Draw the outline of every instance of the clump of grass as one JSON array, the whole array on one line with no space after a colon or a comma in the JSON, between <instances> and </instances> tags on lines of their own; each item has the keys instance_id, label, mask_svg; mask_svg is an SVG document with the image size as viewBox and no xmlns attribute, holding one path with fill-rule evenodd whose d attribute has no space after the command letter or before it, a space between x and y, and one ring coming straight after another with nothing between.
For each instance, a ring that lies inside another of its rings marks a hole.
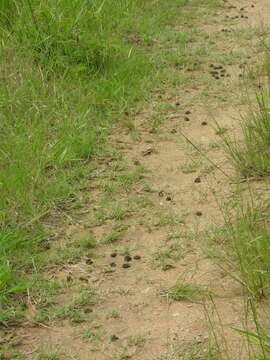
<instances>
[{"instance_id":1,"label":"clump of grass","mask_svg":"<svg viewBox=\"0 0 270 360\"><path fill-rule=\"evenodd\" d=\"M269 245L270 241L269 220L269 205L262 205L254 206L249 204L239 209L239 215L234 221L227 221L222 231L215 233L214 238L218 243L223 245L223 250L220 252L214 252L213 256L218 259L217 264L226 270L231 276L242 284L249 292L253 296L258 297L262 297L270 293L270 282L269 278L270 266L270 250Z\"/></svg>"},{"instance_id":2,"label":"clump of grass","mask_svg":"<svg viewBox=\"0 0 270 360\"><path fill-rule=\"evenodd\" d=\"M222 127L218 125L217 133L222 137L227 153L242 177L245 179L266 177L270 175L270 159L269 155L270 151L270 112L269 95L263 93L256 96L257 105L257 109L252 111L241 123L241 132L243 136L242 140L236 139L227 133L224 133Z\"/></svg>"},{"instance_id":3,"label":"clump of grass","mask_svg":"<svg viewBox=\"0 0 270 360\"><path fill-rule=\"evenodd\" d=\"M168 288L162 288L160 292L161 296L165 297L169 300L178 301L193 301L199 298L199 299L203 297L212 295L212 293L204 288L204 287L195 283L187 282L182 276L172 287Z\"/></svg>"},{"instance_id":4,"label":"clump of grass","mask_svg":"<svg viewBox=\"0 0 270 360\"><path fill-rule=\"evenodd\" d=\"M268 323L268 317L263 319L259 314L257 308L256 304L253 299L249 298L247 302L247 306L246 310L248 314L251 310L252 320L252 330L248 330L250 326L246 325L245 330L237 328L233 328L244 337L248 346L249 360L270 360L270 337L267 332L269 332L268 327L263 325L263 321Z\"/></svg>"}]
</instances>

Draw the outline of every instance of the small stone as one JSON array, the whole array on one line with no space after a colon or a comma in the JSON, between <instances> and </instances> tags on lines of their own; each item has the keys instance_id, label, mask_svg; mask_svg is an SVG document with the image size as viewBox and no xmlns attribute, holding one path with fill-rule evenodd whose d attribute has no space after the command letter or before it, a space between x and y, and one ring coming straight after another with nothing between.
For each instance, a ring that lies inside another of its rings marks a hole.
<instances>
[{"instance_id":1,"label":"small stone","mask_svg":"<svg viewBox=\"0 0 270 360\"><path fill-rule=\"evenodd\" d=\"M166 201L171 201L172 199L172 197L171 196L167 196L166 199Z\"/></svg>"},{"instance_id":2,"label":"small stone","mask_svg":"<svg viewBox=\"0 0 270 360\"><path fill-rule=\"evenodd\" d=\"M180 106L181 104L178 100L175 104L176 106Z\"/></svg>"},{"instance_id":3,"label":"small stone","mask_svg":"<svg viewBox=\"0 0 270 360\"><path fill-rule=\"evenodd\" d=\"M132 259L130 255L126 255L124 258L124 259L126 262L130 262Z\"/></svg>"},{"instance_id":4,"label":"small stone","mask_svg":"<svg viewBox=\"0 0 270 360\"><path fill-rule=\"evenodd\" d=\"M129 268L132 266L128 263L125 263L121 266L124 268Z\"/></svg>"},{"instance_id":5,"label":"small stone","mask_svg":"<svg viewBox=\"0 0 270 360\"><path fill-rule=\"evenodd\" d=\"M191 111L188 110L184 113L187 115L191 114Z\"/></svg>"},{"instance_id":6,"label":"small stone","mask_svg":"<svg viewBox=\"0 0 270 360\"><path fill-rule=\"evenodd\" d=\"M110 337L110 341L113 342L117 341L119 338L119 337L115 335L111 335Z\"/></svg>"},{"instance_id":7,"label":"small stone","mask_svg":"<svg viewBox=\"0 0 270 360\"><path fill-rule=\"evenodd\" d=\"M206 120L205 122L204 120L201 124L202 126L206 126L207 124Z\"/></svg>"},{"instance_id":8,"label":"small stone","mask_svg":"<svg viewBox=\"0 0 270 360\"><path fill-rule=\"evenodd\" d=\"M133 258L133 259L138 260L142 259L141 258L141 256L139 255L135 255Z\"/></svg>"},{"instance_id":9,"label":"small stone","mask_svg":"<svg viewBox=\"0 0 270 360\"><path fill-rule=\"evenodd\" d=\"M201 179L202 178L198 177L196 178L195 178L194 182L197 183L201 183Z\"/></svg>"},{"instance_id":10,"label":"small stone","mask_svg":"<svg viewBox=\"0 0 270 360\"><path fill-rule=\"evenodd\" d=\"M116 257L117 255L117 253L116 252L112 252L110 256L112 257Z\"/></svg>"},{"instance_id":11,"label":"small stone","mask_svg":"<svg viewBox=\"0 0 270 360\"><path fill-rule=\"evenodd\" d=\"M190 121L190 118L188 117L184 117L185 122L186 121Z\"/></svg>"},{"instance_id":12,"label":"small stone","mask_svg":"<svg viewBox=\"0 0 270 360\"><path fill-rule=\"evenodd\" d=\"M112 262L110 264L111 267L116 267L116 263Z\"/></svg>"},{"instance_id":13,"label":"small stone","mask_svg":"<svg viewBox=\"0 0 270 360\"><path fill-rule=\"evenodd\" d=\"M86 313L92 313L93 311L93 309L91 308L86 308L85 310L84 308L84 313L88 314Z\"/></svg>"},{"instance_id":14,"label":"small stone","mask_svg":"<svg viewBox=\"0 0 270 360\"><path fill-rule=\"evenodd\" d=\"M198 211L194 214L197 216L202 216L202 212L200 211Z\"/></svg>"}]
</instances>

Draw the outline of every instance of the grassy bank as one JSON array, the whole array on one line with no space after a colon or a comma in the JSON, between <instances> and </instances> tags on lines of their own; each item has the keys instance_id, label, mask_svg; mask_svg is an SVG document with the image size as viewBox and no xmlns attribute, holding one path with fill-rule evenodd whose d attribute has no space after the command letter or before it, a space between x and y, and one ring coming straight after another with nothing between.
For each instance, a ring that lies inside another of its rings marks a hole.
<instances>
[{"instance_id":1,"label":"grassy bank","mask_svg":"<svg viewBox=\"0 0 270 360\"><path fill-rule=\"evenodd\" d=\"M148 90L162 77L162 49L154 51L156 39L162 38L162 33L166 26L181 15L178 1L173 1L168 8L167 0L149 1L142 0L94 1L77 0L70 2L63 1L12 0L0 3L1 18L0 22L1 32L0 63L1 73L0 94L0 160L1 164L0 179L0 300L5 309L12 309L15 293L20 293L28 286L21 281L26 270L30 275L37 266L43 240L48 236L42 224L43 219L55 205L79 196L81 186L88 182L95 158L105 153L106 141L112 127L124 114L126 124L132 129L132 115L149 96ZM1 322L7 317L8 313L2 311Z\"/></svg>"}]
</instances>

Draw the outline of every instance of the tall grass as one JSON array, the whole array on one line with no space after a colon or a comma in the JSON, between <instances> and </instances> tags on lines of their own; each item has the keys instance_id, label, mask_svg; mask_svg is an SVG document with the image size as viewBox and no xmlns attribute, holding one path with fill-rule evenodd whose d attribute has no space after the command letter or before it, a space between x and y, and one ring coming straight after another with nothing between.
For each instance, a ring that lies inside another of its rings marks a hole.
<instances>
[{"instance_id":1,"label":"tall grass","mask_svg":"<svg viewBox=\"0 0 270 360\"><path fill-rule=\"evenodd\" d=\"M83 0L3 0L0 4L0 78L0 237L0 304L10 301L12 293L18 292L21 287L17 274L26 266L31 271L42 240L47 235L42 226L42 217L48 213L55 203L77 195L81 183L88 182L93 158L103 153L110 130L122 113L135 111L149 96L149 90L160 77L159 65L163 56L161 51L153 55L154 40L160 37L166 26L179 17L178 1L172 1L169 6L167 0L95 0L91 1Z\"/></svg>"},{"instance_id":2,"label":"tall grass","mask_svg":"<svg viewBox=\"0 0 270 360\"><path fill-rule=\"evenodd\" d=\"M239 203L237 219L227 220L223 228L214 232L213 238L218 246L218 250L211 250L211 254L217 260L217 264L233 278L243 285L250 295L259 298L266 296L270 293L270 281L269 277L270 269L270 248L269 207L268 205L256 205L250 204L244 205Z\"/></svg>"},{"instance_id":3,"label":"tall grass","mask_svg":"<svg viewBox=\"0 0 270 360\"><path fill-rule=\"evenodd\" d=\"M264 177L268 177L270 174L270 111L269 94L261 93L256 96L257 107L251 111L241 123L241 139L236 139L227 133L221 135L225 144L225 148L230 158L233 162L240 175L245 179L258 179Z\"/></svg>"}]
</instances>

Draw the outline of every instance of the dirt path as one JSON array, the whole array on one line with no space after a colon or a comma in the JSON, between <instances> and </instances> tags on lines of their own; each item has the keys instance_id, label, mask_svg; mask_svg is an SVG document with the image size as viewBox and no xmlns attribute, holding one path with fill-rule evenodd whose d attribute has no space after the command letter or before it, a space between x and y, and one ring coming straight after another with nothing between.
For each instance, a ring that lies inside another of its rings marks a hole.
<instances>
[{"instance_id":1,"label":"dirt path","mask_svg":"<svg viewBox=\"0 0 270 360\"><path fill-rule=\"evenodd\" d=\"M33 303L29 297L29 322L16 333L22 339L18 349L24 352L23 359L74 359L83 360L132 359L137 360L168 359L219 359L220 355L210 327L215 325L215 333L219 339L225 334L229 349L227 354L230 359L245 359L245 351L232 327L242 327L245 296L241 287L207 257L208 245L206 231L223 223L222 210L230 206L234 195L233 172L226 158L214 126L216 120L226 132L234 129L239 113L247 108L241 97L240 74L244 74L244 66L254 70L260 59L257 54L262 51L261 42L264 35L263 24L270 13L270 2L261 0L224 1L224 5L198 26L198 32L190 46L191 53L196 48L207 53L208 60L180 70L184 85L178 84L167 89L161 88L158 102L153 103L151 107L136 115L135 126L132 136L124 130L117 129L111 140L116 150L105 159L95 172L87 205L67 220L68 228L61 236L63 248L58 254L60 265L54 267L48 274L48 279L61 281L62 287L59 295L52 296L41 304ZM88 250L76 261L74 241L86 242L94 235L103 244L94 249L92 257ZM69 247L69 262L63 265L60 258ZM201 154L184 139L183 134L187 137L201 150ZM251 89L256 89L257 81L246 79ZM184 24L171 32L183 31ZM179 296L180 301L175 301L174 296ZM217 71L212 77L209 71ZM46 351L52 355L46 357Z\"/></svg>"}]
</instances>

